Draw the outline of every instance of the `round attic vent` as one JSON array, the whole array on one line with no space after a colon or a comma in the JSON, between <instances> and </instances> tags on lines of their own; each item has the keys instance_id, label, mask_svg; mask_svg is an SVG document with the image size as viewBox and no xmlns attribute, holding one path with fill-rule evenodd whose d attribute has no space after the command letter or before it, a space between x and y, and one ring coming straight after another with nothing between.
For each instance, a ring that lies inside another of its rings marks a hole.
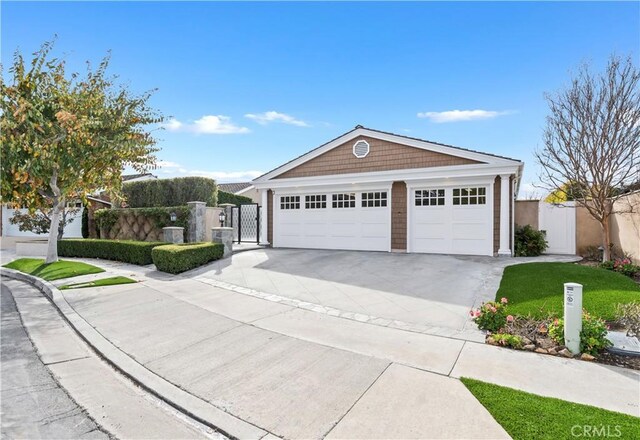
<instances>
[{"instance_id":1,"label":"round attic vent","mask_svg":"<svg viewBox=\"0 0 640 440\"><path fill-rule=\"evenodd\" d=\"M367 142L363 140L358 140L353 146L353 154L358 158L362 158L366 157L369 153L370 148L368 143Z\"/></svg>"}]
</instances>

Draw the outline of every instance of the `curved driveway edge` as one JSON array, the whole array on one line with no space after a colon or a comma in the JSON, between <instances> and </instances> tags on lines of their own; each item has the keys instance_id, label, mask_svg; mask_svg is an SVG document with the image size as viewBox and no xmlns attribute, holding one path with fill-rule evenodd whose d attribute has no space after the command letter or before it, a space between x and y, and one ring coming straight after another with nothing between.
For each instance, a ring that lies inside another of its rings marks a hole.
<instances>
[{"instance_id":1,"label":"curved driveway edge","mask_svg":"<svg viewBox=\"0 0 640 440\"><path fill-rule=\"evenodd\" d=\"M159 376L154 374L112 344L83 319L68 303L62 294L53 284L33 276L7 268L3 268L1 273L8 278L27 282L35 286L47 296L71 326L89 346L105 360L123 374L128 377L143 388L188 416L232 438L245 439L260 439L268 435L266 431L225 412L177 387Z\"/></svg>"}]
</instances>

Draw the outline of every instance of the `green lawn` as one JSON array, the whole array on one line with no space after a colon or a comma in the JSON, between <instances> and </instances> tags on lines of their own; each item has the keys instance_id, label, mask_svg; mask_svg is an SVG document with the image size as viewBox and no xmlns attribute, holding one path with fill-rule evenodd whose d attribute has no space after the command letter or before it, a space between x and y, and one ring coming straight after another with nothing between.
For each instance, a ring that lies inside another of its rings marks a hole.
<instances>
[{"instance_id":1,"label":"green lawn","mask_svg":"<svg viewBox=\"0 0 640 440\"><path fill-rule=\"evenodd\" d=\"M460 379L470 391L510 435L514 440L525 439L547 439L551 440L586 437L584 429L589 429L592 435L594 428L600 430L609 428L610 436L621 439L640 439L640 419L629 415L614 412L590 406L573 403L553 398L544 397L509 388L491 384L467 378ZM600 434L599 438L607 436Z\"/></svg>"},{"instance_id":2,"label":"green lawn","mask_svg":"<svg viewBox=\"0 0 640 440\"><path fill-rule=\"evenodd\" d=\"M569 263L527 263L506 267L500 286L496 296L497 301L504 296L509 299L508 311L512 314L523 316L529 314L538 318L544 318L551 312L561 316L563 312L563 283L568 282L575 282L583 285L583 308L593 315L606 319L614 319L616 304L640 301L640 286L628 277L608 270Z\"/></svg>"},{"instance_id":3,"label":"green lawn","mask_svg":"<svg viewBox=\"0 0 640 440\"><path fill-rule=\"evenodd\" d=\"M98 267L86 263L60 260L54 263L48 264L44 264L44 259L26 258L20 258L3 266L50 281L84 275L104 272L104 270Z\"/></svg>"},{"instance_id":4,"label":"green lawn","mask_svg":"<svg viewBox=\"0 0 640 440\"><path fill-rule=\"evenodd\" d=\"M66 284L58 288L61 290L83 288L98 287L116 285L125 284L136 283L136 281L124 276L116 276L92 281L83 283L78 283Z\"/></svg>"}]
</instances>

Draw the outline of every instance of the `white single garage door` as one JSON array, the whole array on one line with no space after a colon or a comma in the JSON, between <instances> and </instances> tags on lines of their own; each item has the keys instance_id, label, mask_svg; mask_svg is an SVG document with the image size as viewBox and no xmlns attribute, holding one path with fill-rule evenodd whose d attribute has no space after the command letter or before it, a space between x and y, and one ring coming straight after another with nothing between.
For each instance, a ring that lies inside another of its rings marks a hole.
<instances>
[{"instance_id":1,"label":"white single garage door","mask_svg":"<svg viewBox=\"0 0 640 440\"><path fill-rule=\"evenodd\" d=\"M478 255L493 255L493 248L492 201L489 193L490 187L486 185L470 185L472 186L440 187L418 187L410 189L409 205L409 252Z\"/></svg>"},{"instance_id":2,"label":"white single garage door","mask_svg":"<svg viewBox=\"0 0 640 440\"><path fill-rule=\"evenodd\" d=\"M390 251L390 193L386 190L369 190L362 192L339 192L304 194L276 194L274 202L274 247L359 250L382 251Z\"/></svg>"}]
</instances>

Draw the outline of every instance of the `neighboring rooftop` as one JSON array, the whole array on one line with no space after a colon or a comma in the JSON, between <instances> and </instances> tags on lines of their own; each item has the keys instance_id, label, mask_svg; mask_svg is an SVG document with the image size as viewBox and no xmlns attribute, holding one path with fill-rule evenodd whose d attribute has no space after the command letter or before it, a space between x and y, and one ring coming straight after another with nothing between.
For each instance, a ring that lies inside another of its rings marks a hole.
<instances>
[{"instance_id":1,"label":"neighboring rooftop","mask_svg":"<svg viewBox=\"0 0 640 440\"><path fill-rule=\"evenodd\" d=\"M224 183L218 184L218 189L222 191L230 193L235 194L253 185L252 184L251 182L240 182L238 183Z\"/></svg>"},{"instance_id":2,"label":"neighboring rooftop","mask_svg":"<svg viewBox=\"0 0 640 440\"><path fill-rule=\"evenodd\" d=\"M157 176L156 176L151 173L142 173L140 174L134 174L122 175L122 181L125 182L129 181L142 180L157 179Z\"/></svg>"}]
</instances>

